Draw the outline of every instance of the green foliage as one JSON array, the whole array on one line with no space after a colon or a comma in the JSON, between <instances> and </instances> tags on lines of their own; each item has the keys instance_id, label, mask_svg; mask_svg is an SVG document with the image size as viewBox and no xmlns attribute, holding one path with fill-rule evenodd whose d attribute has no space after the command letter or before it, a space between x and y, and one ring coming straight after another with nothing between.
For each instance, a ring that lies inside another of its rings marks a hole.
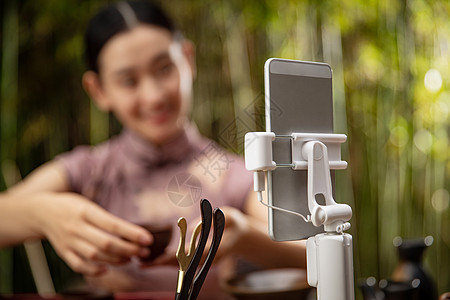
<instances>
[{"instance_id":1,"label":"green foliage","mask_svg":"<svg viewBox=\"0 0 450 300\"><path fill-rule=\"evenodd\" d=\"M331 1L291 0L213 1L209 0L187 1L158 1L171 13L186 36L196 44L197 70L193 116L201 131L232 151L242 152L243 133L261 128L261 108L263 104L263 64L268 57L277 57L328 62L334 71L335 131L348 133L349 139L344 154L350 170L337 172L337 201L350 203L354 211L352 234L355 240L355 279L367 277L388 278L398 260L392 242L394 236L411 237L433 236L435 243L426 251L425 261L441 292L450 290L450 211L449 204L450 162L449 157L450 79L450 4L447 0L425 1L351 0ZM1 159L15 159L25 175L37 166L80 143L95 143L119 131L117 124L110 116L102 115L91 105L80 84L83 66L82 34L89 16L106 1L7 0L2 2L1 143ZM17 38L17 50L7 39L12 36ZM254 119L247 115L248 110L253 111ZM2 285L1 293L11 288ZM3 252L2 256L6 262L9 256ZM2 272L0 282L6 279Z\"/></svg>"}]
</instances>

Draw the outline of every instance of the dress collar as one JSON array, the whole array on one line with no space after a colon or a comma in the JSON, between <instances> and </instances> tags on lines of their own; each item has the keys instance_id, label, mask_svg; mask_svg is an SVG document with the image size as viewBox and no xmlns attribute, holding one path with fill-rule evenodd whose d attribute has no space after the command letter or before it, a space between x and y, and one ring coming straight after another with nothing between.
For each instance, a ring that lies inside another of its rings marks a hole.
<instances>
[{"instance_id":1,"label":"dress collar","mask_svg":"<svg viewBox=\"0 0 450 300\"><path fill-rule=\"evenodd\" d=\"M195 124L187 124L177 138L161 146L157 146L128 129L125 129L122 134L124 142L125 153L132 160L137 162L137 163L147 167L161 166L172 162L176 163L194 155L202 140L202 138Z\"/></svg>"}]
</instances>

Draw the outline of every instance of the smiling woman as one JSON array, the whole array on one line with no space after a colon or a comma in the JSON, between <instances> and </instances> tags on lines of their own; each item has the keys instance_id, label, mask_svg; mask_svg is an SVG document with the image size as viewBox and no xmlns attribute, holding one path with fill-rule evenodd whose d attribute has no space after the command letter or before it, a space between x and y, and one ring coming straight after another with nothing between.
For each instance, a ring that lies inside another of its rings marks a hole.
<instances>
[{"instance_id":1,"label":"smiling woman","mask_svg":"<svg viewBox=\"0 0 450 300\"><path fill-rule=\"evenodd\" d=\"M194 70L194 52L192 44L188 41L183 39L176 33L171 21L157 6L150 10L147 3L141 2L120 2L115 6L116 11L105 9L91 20L85 36L89 66L91 71L86 72L83 78L84 87L100 108L107 111L112 111L124 126L133 130L143 137L158 145L173 139L180 133L188 120L187 109L190 105L191 92L181 93L180 88L180 74L184 75L182 80L187 82L187 87L191 89Z\"/></svg>"},{"instance_id":2,"label":"smiling woman","mask_svg":"<svg viewBox=\"0 0 450 300\"><path fill-rule=\"evenodd\" d=\"M143 137L158 145L162 144L173 139L179 134L188 121L187 108L190 104L189 94L183 100L180 88L180 67L188 68L187 72L193 73L193 50L191 44L186 41L173 41L171 34L168 30L163 30L157 27L148 25L139 25L130 30L115 36L106 43L99 56L99 74L92 71L87 72L83 78L84 86L101 109L112 111L124 126L131 129ZM183 51L178 62L174 51Z\"/></svg>"},{"instance_id":3,"label":"smiling woman","mask_svg":"<svg viewBox=\"0 0 450 300\"><path fill-rule=\"evenodd\" d=\"M200 216L198 205L201 198L208 198L215 207L219 207L224 211L226 220L224 236L216 257L217 262L210 272L200 297L206 299L220 299L228 296L219 287L219 279L232 275L239 259L240 265L250 264L259 268L272 267L305 267L304 245L300 242L278 243L271 241L266 233L267 219L264 208L260 206L251 192L252 176L245 170L242 158L224 150L214 142L202 136L190 118L193 79L195 75L195 61L193 44L181 36L161 9L150 2L115 2L100 10L88 25L85 37L88 68L82 78L83 86L94 102L101 110L113 113L124 127L123 132L96 146L80 146L59 156L35 170L21 182L0 195L0 246L9 246L31 239L48 239L58 254L74 271L84 274L89 282L95 286L114 292L133 290L175 291L178 269L174 254L178 235L174 234L168 243L166 251L157 257L151 256L149 245L160 243L157 236L136 223L161 228L175 227L179 217L184 216L190 224L196 224ZM153 259L149 262L141 259L149 256Z\"/></svg>"}]
</instances>

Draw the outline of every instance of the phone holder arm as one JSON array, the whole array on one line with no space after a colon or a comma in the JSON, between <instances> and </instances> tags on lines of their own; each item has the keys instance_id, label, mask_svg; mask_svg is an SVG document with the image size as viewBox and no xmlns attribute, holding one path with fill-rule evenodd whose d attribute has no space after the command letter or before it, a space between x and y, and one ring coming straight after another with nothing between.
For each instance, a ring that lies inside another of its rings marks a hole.
<instances>
[{"instance_id":1,"label":"phone holder arm","mask_svg":"<svg viewBox=\"0 0 450 300\"><path fill-rule=\"evenodd\" d=\"M303 156L307 159L308 171L307 191L308 197L308 207L310 211L313 225L317 227L323 225L326 232L343 231L342 226L344 222L350 220L352 215L352 211L350 206L345 204L337 204L333 198L330 171L327 148L324 143L316 140L304 142L301 148ZM321 195L325 201L325 205L319 205L316 200ZM349 224L344 227L350 227Z\"/></svg>"}]
</instances>

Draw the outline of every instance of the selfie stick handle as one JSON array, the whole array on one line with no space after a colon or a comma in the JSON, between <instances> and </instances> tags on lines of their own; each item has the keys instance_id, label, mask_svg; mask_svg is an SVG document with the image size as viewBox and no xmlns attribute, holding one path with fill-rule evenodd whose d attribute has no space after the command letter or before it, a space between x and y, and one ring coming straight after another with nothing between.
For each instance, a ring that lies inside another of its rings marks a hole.
<instances>
[{"instance_id":1,"label":"selfie stick handle","mask_svg":"<svg viewBox=\"0 0 450 300\"><path fill-rule=\"evenodd\" d=\"M298 215L308 222L312 222L315 227L324 225L325 232L309 238L307 242L307 270L308 284L317 288L317 300L354 300L353 256L352 247L352 236L343 231L350 229L350 223L346 222L351 219L352 211L349 205L336 203L332 196L332 190L330 169L345 169L347 165L346 161L341 161L340 144L346 141L346 136L342 134L302 133L296 133L286 136L277 136L272 132L248 132L245 137L245 161L247 169L255 172L254 183L255 190L261 203L274 209ZM262 201L262 193L265 189L264 173L279 167L289 167L295 170L308 170L308 207L311 214L306 217L296 212L289 211L285 209L268 205ZM292 163L280 165L273 162L272 143L276 138L290 138L292 147ZM319 205L316 200L317 195L325 199L325 205Z\"/></svg>"},{"instance_id":2,"label":"selfie stick handle","mask_svg":"<svg viewBox=\"0 0 450 300\"><path fill-rule=\"evenodd\" d=\"M354 300L353 260L352 247L352 236L349 234L322 233L308 239L307 242L307 279L309 285L317 288L317 299L322 300L326 300L330 299L337 300Z\"/></svg>"}]
</instances>

